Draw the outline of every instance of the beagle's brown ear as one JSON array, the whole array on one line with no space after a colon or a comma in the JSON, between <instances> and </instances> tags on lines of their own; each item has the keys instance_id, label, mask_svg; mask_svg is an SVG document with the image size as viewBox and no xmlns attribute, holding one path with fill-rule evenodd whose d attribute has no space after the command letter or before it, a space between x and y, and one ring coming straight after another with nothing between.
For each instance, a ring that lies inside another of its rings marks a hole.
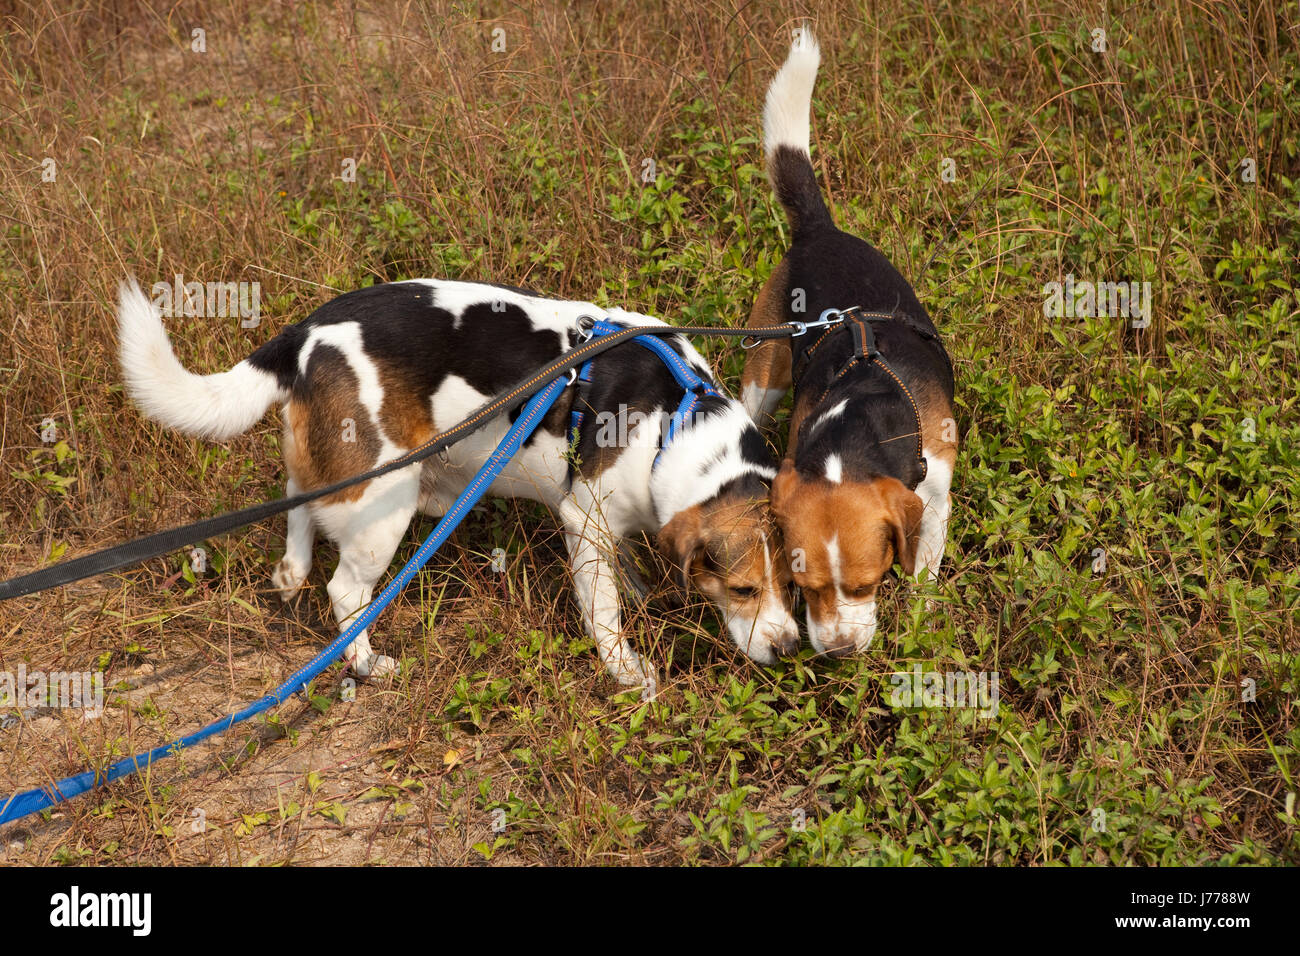
<instances>
[{"instance_id":1,"label":"beagle's brown ear","mask_svg":"<svg viewBox=\"0 0 1300 956\"><path fill-rule=\"evenodd\" d=\"M673 564L674 579L683 590L689 590L692 566L704 549L701 508L695 505L680 512L661 528L656 537L658 550Z\"/></svg>"},{"instance_id":2,"label":"beagle's brown ear","mask_svg":"<svg viewBox=\"0 0 1300 956\"><path fill-rule=\"evenodd\" d=\"M896 561L908 575L914 574L916 557L924 505L919 496L894 477L880 478L881 492L886 508L886 516L893 530L895 554Z\"/></svg>"},{"instance_id":3,"label":"beagle's brown ear","mask_svg":"<svg viewBox=\"0 0 1300 956\"><path fill-rule=\"evenodd\" d=\"M769 499L771 509L774 515L779 519L785 515L798 482L793 460L785 458L776 476L771 483Z\"/></svg>"}]
</instances>

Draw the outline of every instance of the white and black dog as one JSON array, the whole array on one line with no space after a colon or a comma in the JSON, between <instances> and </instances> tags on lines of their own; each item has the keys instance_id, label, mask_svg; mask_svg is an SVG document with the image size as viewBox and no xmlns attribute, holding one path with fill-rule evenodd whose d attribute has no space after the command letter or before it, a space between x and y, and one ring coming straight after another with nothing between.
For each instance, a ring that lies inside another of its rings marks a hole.
<instances>
[{"instance_id":1,"label":"white and black dog","mask_svg":"<svg viewBox=\"0 0 1300 956\"><path fill-rule=\"evenodd\" d=\"M288 494L319 488L396 458L461 420L491 397L576 346L582 317L601 317L618 325L663 325L650 317L488 284L430 279L378 285L339 296L284 330L228 371L205 376L188 372L175 358L157 308L132 281L123 285L119 301L120 355L129 394L148 417L181 432L214 440L230 439L252 427L273 403L282 403ZM733 642L749 657L764 663L798 648L798 631L789 609L787 563L768 520L767 499L776 468L763 440L740 402L708 395L660 452L660 436L686 392L656 354L630 341L597 356L585 394L584 425L571 443L570 412L577 389L570 387L489 490L495 495L540 500L558 514L565 534L582 618L610 674L622 684L653 686L655 680L623 635L613 561L619 537L647 530L676 565L684 584L700 590L720 609ZM316 528L337 545L341 558L327 588L340 629L369 602L417 510L440 516L463 490L510 426L502 415L439 455L288 512L287 549L272 578L285 601L294 596L309 574ZM397 668L393 659L374 653L365 631L345 654L359 676L384 676ZM664 339L705 381L713 381L707 363L683 337ZM611 416L625 419L619 441L600 440Z\"/></svg>"},{"instance_id":2,"label":"white and black dog","mask_svg":"<svg viewBox=\"0 0 1300 956\"><path fill-rule=\"evenodd\" d=\"M951 509L950 490L958 451L953 366L932 319L905 278L877 248L837 227L818 187L810 153L811 100L821 55L814 36L804 27L769 88L762 120L768 177L791 225L792 244L757 296L748 323L755 327L795 321L813 322L806 335L763 343L750 352L742 377L742 396L755 421L766 421L793 384L794 396L787 456L772 486L772 507L789 553L801 559L792 574L805 596L810 643L818 652L838 656L867 650L877 628L876 597L883 577L896 563L908 574L937 574L943 558ZM820 316L838 313L839 325L815 327Z\"/></svg>"}]
</instances>

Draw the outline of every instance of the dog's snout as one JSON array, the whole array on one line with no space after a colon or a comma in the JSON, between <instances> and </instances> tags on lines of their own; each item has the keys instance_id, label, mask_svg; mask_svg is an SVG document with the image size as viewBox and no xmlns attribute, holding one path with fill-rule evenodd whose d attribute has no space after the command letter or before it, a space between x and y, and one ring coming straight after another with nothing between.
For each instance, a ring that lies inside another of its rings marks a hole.
<instances>
[{"instance_id":1,"label":"dog's snout","mask_svg":"<svg viewBox=\"0 0 1300 956\"><path fill-rule=\"evenodd\" d=\"M837 659L847 657L854 653L856 644L852 636L845 634L834 634L825 639L823 654Z\"/></svg>"},{"instance_id":2,"label":"dog's snout","mask_svg":"<svg viewBox=\"0 0 1300 956\"><path fill-rule=\"evenodd\" d=\"M779 656L786 657L795 656L799 649L799 636L797 627L792 626L783 629L772 637L771 644L774 650Z\"/></svg>"}]
</instances>

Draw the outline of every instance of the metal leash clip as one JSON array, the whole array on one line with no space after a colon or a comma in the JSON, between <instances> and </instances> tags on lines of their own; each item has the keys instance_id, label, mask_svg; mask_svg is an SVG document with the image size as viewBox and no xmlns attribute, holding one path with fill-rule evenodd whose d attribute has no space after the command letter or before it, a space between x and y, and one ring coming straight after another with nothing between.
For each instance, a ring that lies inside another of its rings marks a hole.
<instances>
[{"instance_id":1,"label":"metal leash clip","mask_svg":"<svg viewBox=\"0 0 1300 956\"><path fill-rule=\"evenodd\" d=\"M807 323L799 334L811 328L825 327L843 322L845 315L854 311L860 310L860 306L853 306L843 310L832 308L825 309L816 321Z\"/></svg>"},{"instance_id":2,"label":"metal leash clip","mask_svg":"<svg viewBox=\"0 0 1300 956\"><path fill-rule=\"evenodd\" d=\"M575 324L578 335L578 339L575 347L579 347L594 338L594 327L598 319L588 315L580 315L576 320ZM578 380L579 368L575 365L568 370L568 376L565 388L571 386Z\"/></svg>"},{"instance_id":3,"label":"metal leash clip","mask_svg":"<svg viewBox=\"0 0 1300 956\"><path fill-rule=\"evenodd\" d=\"M791 338L802 336L810 329L825 327L843 322L843 315L859 307L855 307L845 310L841 310L832 308L824 310L816 321L803 322L793 320L783 323L795 329L790 335ZM741 347L746 350L751 349L768 340L762 339L752 341L747 338L742 340Z\"/></svg>"}]
</instances>

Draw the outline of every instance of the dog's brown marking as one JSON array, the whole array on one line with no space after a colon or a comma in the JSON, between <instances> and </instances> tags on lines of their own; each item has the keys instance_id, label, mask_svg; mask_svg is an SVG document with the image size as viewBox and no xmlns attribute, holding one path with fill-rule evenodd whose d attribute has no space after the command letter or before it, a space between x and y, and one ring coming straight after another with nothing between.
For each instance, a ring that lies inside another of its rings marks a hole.
<instances>
[{"instance_id":1,"label":"dog's brown marking","mask_svg":"<svg viewBox=\"0 0 1300 956\"><path fill-rule=\"evenodd\" d=\"M878 477L866 482L845 481L834 483L822 478L810 479L800 476L788 458L771 486L771 506L784 537L786 553L792 557L793 578L803 591L814 619L823 624L834 617L835 604L840 598L863 601L873 598L882 579L896 561L906 573L913 574L923 508L920 498L894 477ZM838 552L838 589L829 545L833 538Z\"/></svg>"},{"instance_id":2,"label":"dog's brown marking","mask_svg":"<svg viewBox=\"0 0 1300 956\"><path fill-rule=\"evenodd\" d=\"M955 416L950 401L935 381L925 379L914 386L910 386L919 411L924 451L930 455L943 460L952 469L955 465L959 441Z\"/></svg>"},{"instance_id":3,"label":"dog's brown marking","mask_svg":"<svg viewBox=\"0 0 1300 956\"><path fill-rule=\"evenodd\" d=\"M403 362L391 359L375 359L374 363L383 392L383 401L380 412L380 426L391 443L403 449L414 448L428 440L434 435L436 427L431 410L431 396L422 394L416 372Z\"/></svg>"},{"instance_id":4,"label":"dog's brown marking","mask_svg":"<svg viewBox=\"0 0 1300 956\"><path fill-rule=\"evenodd\" d=\"M792 357L790 340L783 338L763 342L748 352L742 375L742 388L753 386L766 390L775 389L787 390L791 385ZM789 265L783 258L759 292L747 322L747 327L769 327L787 322L787 291Z\"/></svg>"},{"instance_id":5,"label":"dog's brown marking","mask_svg":"<svg viewBox=\"0 0 1300 956\"><path fill-rule=\"evenodd\" d=\"M312 353L306 374L297 381L287 407L285 426L285 457L288 474L302 490L307 491L331 484L375 467L382 443L373 426L369 412L359 400L359 382L342 352L331 346L317 345ZM368 483L362 483L320 499L323 504L355 501L361 496Z\"/></svg>"},{"instance_id":6,"label":"dog's brown marking","mask_svg":"<svg viewBox=\"0 0 1300 956\"><path fill-rule=\"evenodd\" d=\"M788 564L776 529L767 518L766 502L727 494L679 512L656 535L656 545L673 565L676 581L684 590L694 587L718 603L725 603L742 614L753 618L759 611L765 590L774 586L779 590L779 598L788 609L788 596L784 590L791 579Z\"/></svg>"},{"instance_id":7,"label":"dog's brown marking","mask_svg":"<svg viewBox=\"0 0 1300 956\"><path fill-rule=\"evenodd\" d=\"M810 390L804 390L802 394L797 394L790 421L787 455L793 457L797 452L799 431L804 421L817 410L818 402Z\"/></svg>"},{"instance_id":8,"label":"dog's brown marking","mask_svg":"<svg viewBox=\"0 0 1300 956\"><path fill-rule=\"evenodd\" d=\"M383 402L380 415L380 425L389 441L403 449L416 448L431 439L439 429L453 426L454 422L436 423L432 414L432 393L426 393L427 385L419 371L403 361L388 359L374 359L376 369L383 391ZM568 426L571 397L562 396L548 412L538 427L542 431L558 436L564 435Z\"/></svg>"}]
</instances>

